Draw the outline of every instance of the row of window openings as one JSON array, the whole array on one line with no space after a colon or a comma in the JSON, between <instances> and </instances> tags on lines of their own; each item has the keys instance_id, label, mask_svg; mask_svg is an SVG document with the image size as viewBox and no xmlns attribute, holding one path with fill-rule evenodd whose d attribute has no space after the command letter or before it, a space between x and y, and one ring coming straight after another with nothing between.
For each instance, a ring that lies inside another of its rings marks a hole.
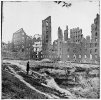
<instances>
[{"instance_id":1,"label":"row of window openings","mask_svg":"<svg viewBox=\"0 0 101 100\"><path fill-rule=\"evenodd\" d=\"M39 55L35 56L38 58L38 57L42 58L42 56L37 56ZM35 57L34 55L33 57Z\"/></svg>"},{"instance_id":2,"label":"row of window openings","mask_svg":"<svg viewBox=\"0 0 101 100\"><path fill-rule=\"evenodd\" d=\"M26 54L30 54L30 52L26 52Z\"/></svg>"},{"instance_id":3,"label":"row of window openings","mask_svg":"<svg viewBox=\"0 0 101 100\"><path fill-rule=\"evenodd\" d=\"M15 41L19 39L17 38L15 39L13 40ZM21 38L24 40L24 37Z\"/></svg>"},{"instance_id":4,"label":"row of window openings","mask_svg":"<svg viewBox=\"0 0 101 100\"><path fill-rule=\"evenodd\" d=\"M75 39L75 38L82 38L83 37L83 35L76 35L76 36L73 36L73 38ZM72 37L72 36L71 36Z\"/></svg>"},{"instance_id":5,"label":"row of window openings","mask_svg":"<svg viewBox=\"0 0 101 100\"><path fill-rule=\"evenodd\" d=\"M82 30L79 31L70 33L72 34L73 33L77 33L75 34L80 33L82 33Z\"/></svg>"},{"instance_id":6,"label":"row of window openings","mask_svg":"<svg viewBox=\"0 0 101 100\"><path fill-rule=\"evenodd\" d=\"M72 56L75 58L73 59L76 59L76 55ZM68 58L71 56L67 55L67 59ZM79 58L81 58L81 55L79 55Z\"/></svg>"},{"instance_id":7,"label":"row of window openings","mask_svg":"<svg viewBox=\"0 0 101 100\"><path fill-rule=\"evenodd\" d=\"M48 58L58 58L58 56L54 56L48 55L50 56L44 55L43 56L43 57Z\"/></svg>"},{"instance_id":8,"label":"row of window openings","mask_svg":"<svg viewBox=\"0 0 101 100\"><path fill-rule=\"evenodd\" d=\"M37 56L38 55L39 55L39 52L35 52ZM40 52L41 55L43 53L41 52Z\"/></svg>"},{"instance_id":9,"label":"row of window openings","mask_svg":"<svg viewBox=\"0 0 101 100\"><path fill-rule=\"evenodd\" d=\"M87 47L87 43L85 43L85 47ZM90 45L90 49L92 46L92 42ZM97 47L97 43L95 43L95 47Z\"/></svg>"},{"instance_id":10,"label":"row of window openings","mask_svg":"<svg viewBox=\"0 0 101 100\"><path fill-rule=\"evenodd\" d=\"M96 31L95 36L98 36L98 33Z\"/></svg>"},{"instance_id":11,"label":"row of window openings","mask_svg":"<svg viewBox=\"0 0 101 100\"><path fill-rule=\"evenodd\" d=\"M15 48L20 48L20 46L15 46ZM22 47L23 48L24 48L23 44Z\"/></svg>"},{"instance_id":12,"label":"row of window openings","mask_svg":"<svg viewBox=\"0 0 101 100\"><path fill-rule=\"evenodd\" d=\"M25 50L30 50L30 48L28 48Z\"/></svg>"},{"instance_id":13,"label":"row of window openings","mask_svg":"<svg viewBox=\"0 0 101 100\"><path fill-rule=\"evenodd\" d=\"M74 40L74 42L80 42L80 40ZM96 37L95 39L96 43L98 40ZM85 48L87 45L87 43L85 43Z\"/></svg>"},{"instance_id":14,"label":"row of window openings","mask_svg":"<svg viewBox=\"0 0 101 100\"><path fill-rule=\"evenodd\" d=\"M75 50L73 50L74 53L76 51L76 47ZM92 49L90 49L90 54L92 51ZM95 49L95 52L97 52L97 49ZM66 50L69 52L69 49ZM87 52L87 49L84 50ZM60 49L61 51L61 48ZM81 52L81 49L80 50Z\"/></svg>"},{"instance_id":15,"label":"row of window openings","mask_svg":"<svg viewBox=\"0 0 101 100\"><path fill-rule=\"evenodd\" d=\"M14 38L14 42L20 43L18 44L22 43L20 41L16 41ZM22 41L23 44L25 42L23 41ZM18 39L17 38L17 40L18 40ZM14 43L14 44L15 44L16 43Z\"/></svg>"},{"instance_id":16,"label":"row of window openings","mask_svg":"<svg viewBox=\"0 0 101 100\"><path fill-rule=\"evenodd\" d=\"M24 41L21 42L24 43ZM27 45L30 46L30 45L31 44ZM20 43L20 42L19 41L19 43ZM15 44L15 43L14 42L14 44Z\"/></svg>"},{"instance_id":17,"label":"row of window openings","mask_svg":"<svg viewBox=\"0 0 101 100\"><path fill-rule=\"evenodd\" d=\"M34 48L33 51L40 51L42 49L40 48Z\"/></svg>"},{"instance_id":18,"label":"row of window openings","mask_svg":"<svg viewBox=\"0 0 101 100\"><path fill-rule=\"evenodd\" d=\"M18 33L14 35L15 38L18 34ZM23 36L25 34L23 33L22 33ZM21 34L20 32L19 35L21 35Z\"/></svg>"},{"instance_id":19,"label":"row of window openings","mask_svg":"<svg viewBox=\"0 0 101 100\"><path fill-rule=\"evenodd\" d=\"M74 42L80 42L82 40L74 40Z\"/></svg>"},{"instance_id":20,"label":"row of window openings","mask_svg":"<svg viewBox=\"0 0 101 100\"><path fill-rule=\"evenodd\" d=\"M90 53L92 53L92 49L90 49ZM95 52L97 52L97 49L95 49ZM87 52L87 49L84 50Z\"/></svg>"},{"instance_id":21,"label":"row of window openings","mask_svg":"<svg viewBox=\"0 0 101 100\"><path fill-rule=\"evenodd\" d=\"M96 25L95 30L97 30L97 26Z\"/></svg>"},{"instance_id":22,"label":"row of window openings","mask_svg":"<svg viewBox=\"0 0 101 100\"><path fill-rule=\"evenodd\" d=\"M76 59L76 55L74 55L73 58ZM92 55L90 55L90 59L92 59ZM67 55L67 59L68 58L71 56ZM79 55L79 58L81 58L81 55ZM97 55L95 55L95 58L97 58ZM84 57L87 58L86 54ZM61 58L61 55L60 56Z\"/></svg>"}]
</instances>

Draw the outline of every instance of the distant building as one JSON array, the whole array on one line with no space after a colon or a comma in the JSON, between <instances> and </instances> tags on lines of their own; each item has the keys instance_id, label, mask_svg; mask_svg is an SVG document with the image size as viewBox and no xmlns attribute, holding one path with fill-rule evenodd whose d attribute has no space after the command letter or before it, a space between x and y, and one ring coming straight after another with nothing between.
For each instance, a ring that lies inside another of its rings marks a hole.
<instances>
[{"instance_id":1,"label":"distant building","mask_svg":"<svg viewBox=\"0 0 101 100\"><path fill-rule=\"evenodd\" d=\"M100 16L101 15L97 14L95 19L94 20L94 24L91 25L91 56L92 62L96 62L94 63L100 62L100 52L99 54L100 50Z\"/></svg>"},{"instance_id":2,"label":"distant building","mask_svg":"<svg viewBox=\"0 0 101 100\"><path fill-rule=\"evenodd\" d=\"M61 57L62 59L62 55L63 43L63 35L62 30L59 26L58 29L58 55L61 60L62 60Z\"/></svg>"},{"instance_id":3,"label":"distant building","mask_svg":"<svg viewBox=\"0 0 101 100\"><path fill-rule=\"evenodd\" d=\"M14 33L13 34L12 40L13 46L13 50L16 51L20 51L24 52L26 49L26 34L23 29L22 27L21 29L20 29Z\"/></svg>"},{"instance_id":4,"label":"distant building","mask_svg":"<svg viewBox=\"0 0 101 100\"><path fill-rule=\"evenodd\" d=\"M58 41L54 42L52 46L51 41L51 16L48 17L44 20L42 22L42 58L45 59L45 58L53 60L53 61L58 60L58 53L57 55L58 51L57 53L58 49Z\"/></svg>"},{"instance_id":5,"label":"distant building","mask_svg":"<svg viewBox=\"0 0 101 100\"><path fill-rule=\"evenodd\" d=\"M83 39L82 29L79 29L79 26L78 28L70 29L70 36L71 42L78 43L80 43Z\"/></svg>"},{"instance_id":6,"label":"distant building","mask_svg":"<svg viewBox=\"0 0 101 100\"><path fill-rule=\"evenodd\" d=\"M14 52L21 52L25 53L26 57L24 58L28 59L31 59L32 57L31 58L32 52L31 50L32 46L32 42L31 38L27 35L26 34L23 29L22 27L21 29L20 29L14 33L13 32L12 43L12 48Z\"/></svg>"},{"instance_id":7,"label":"distant building","mask_svg":"<svg viewBox=\"0 0 101 100\"><path fill-rule=\"evenodd\" d=\"M30 36L26 35L25 42L25 48L26 58L30 59L34 58L32 56L32 38Z\"/></svg>"},{"instance_id":8,"label":"distant building","mask_svg":"<svg viewBox=\"0 0 101 100\"><path fill-rule=\"evenodd\" d=\"M42 58L42 36L38 34L35 34L32 41L32 53L33 51L32 55L34 60L41 60Z\"/></svg>"},{"instance_id":9,"label":"distant building","mask_svg":"<svg viewBox=\"0 0 101 100\"><path fill-rule=\"evenodd\" d=\"M42 20L42 50L43 58L49 58L50 57L51 45L51 16L48 17L44 20Z\"/></svg>"},{"instance_id":10,"label":"distant building","mask_svg":"<svg viewBox=\"0 0 101 100\"><path fill-rule=\"evenodd\" d=\"M64 61L68 61L75 62L79 63L82 62L82 55L83 57L82 52L84 48L83 40L84 38L83 39L82 29L77 28L73 29L70 29L70 38L68 38L68 26L65 31L64 38L64 42L62 38L61 39L62 47L61 46L57 48L62 48L62 49L61 56L62 54L61 60Z\"/></svg>"},{"instance_id":11,"label":"distant building","mask_svg":"<svg viewBox=\"0 0 101 100\"><path fill-rule=\"evenodd\" d=\"M100 41L100 34L99 30L100 22L100 15L97 14L96 19L95 17L94 22L91 26L91 37L87 35L85 39L82 33L82 29L79 29L79 27L71 29L70 30L70 39L68 36L68 26L66 26L66 30L64 32L64 39L63 36L62 28L58 27L58 38L56 41L55 39L52 45L51 42L51 16L48 17L44 20L42 20L42 36L37 34L33 37L26 35L26 34L22 28L13 34L12 42L12 46L11 47L11 43L8 43L9 46L8 47L13 48L11 49L15 52L24 52L26 55L26 59L40 60L46 58L47 58L54 61L60 60L63 61L69 61L77 63L100 63L100 49L99 45ZM5 49L7 46L7 45L2 43L2 47Z\"/></svg>"},{"instance_id":12,"label":"distant building","mask_svg":"<svg viewBox=\"0 0 101 100\"><path fill-rule=\"evenodd\" d=\"M66 30L64 32L64 41L67 41L68 39L68 26L66 26Z\"/></svg>"},{"instance_id":13,"label":"distant building","mask_svg":"<svg viewBox=\"0 0 101 100\"><path fill-rule=\"evenodd\" d=\"M99 23L100 21L98 13L96 17L94 20L94 24L92 24L91 29L91 39L90 36L86 36L86 38L84 38L82 33L82 29L77 28L71 29L70 30L70 40L69 38L66 40L64 35L64 39L63 43L61 40L62 44L62 57L61 60L64 61L70 61L78 63L98 63L100 62L99 49L100 51L99 44ZM59 47L57 48L61 48L60 44L59 46L58 44ZM59 50L58 53L60 52Z\"/></svg>"},{"instance_id":14,"label":"distant building","mask_svg":"<svg viewBox=\"0 0 101 100\"><path fill-rule=\"evenodd\" d=\"M53 44L53 48L54 52L58 54L58 39L56 40L54 40Z\"/></svg>"}]
</instances>

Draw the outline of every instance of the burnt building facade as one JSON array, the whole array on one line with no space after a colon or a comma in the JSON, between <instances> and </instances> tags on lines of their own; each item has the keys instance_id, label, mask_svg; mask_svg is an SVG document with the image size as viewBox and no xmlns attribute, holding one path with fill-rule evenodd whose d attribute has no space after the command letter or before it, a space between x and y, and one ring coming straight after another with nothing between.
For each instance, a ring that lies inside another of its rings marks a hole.
<instances>
[{"instance_id":1,"label":"burnt building facade","mask_svg":"<svg viewBox=\"0 0 101 100\"><path fill-rule=\"evenodd\" d=\"M100 16L101 15L97 14L95 20L94 18L94 22L91 26L91 49L92 61L96 63L100 61Z\"/></svg>"},{"instance_id":2,"label":"burnt building facade","mask_svg":"<svg viewBox=\"0 0 101 100\"><path fill-rule=\"evenodd\" d=\"M68 39L68 26L66 26L66 30L64 32L64 41L67 41Z\"/></svg>"},{"instance_id":3,"label":"burnt building facade","mask_svg":"<svg viewBox=\"0 0 101 100\"><path fill-rule=\"evenodd\" d=\"M13 32L12 43L12 51L15 52L20 52L25 54L26 55L25 58L27 59L31 59L32 57L31 58L32 52L31 50L32 46L32 41L30 36L29 38L28 34L27 36L23 29L22 27L21 29L20 29L14 33Z\"/></svg>"},{"instance_id":4,"label":"burnt building facade","mask_svg":"<svg viewBox=\"0 0 101 100\"><path fill-rule=\"evenodd\" d=\"M51 16L50 16L48 17L44 20L42 20L42 59L46 59L47 58L53 60L57 60L58 56L58 53L57 55L58 52L57 53L58 50L58 41L55 41L52 46L51 41Z\"/></svg>"},{"instance_id":5,"label":"burnt building facade","mask_svg":"<svg viewBox=\"0 0 101 100\"><path fill-rule=\"evenodd\" d=\"M43 58L49 58L50 57L51 45L51 16L48 17L44 20L42 20L42 50Z\"/></svg>"},{"instance_id":6,"label":"burnt building facade","mask_svg":"<svg viewBox=\"0 0 101 100\"><path fill-rule=\"evenodd\" d=\"M25 50L26 54L26 58L31 59L33 58L32 53L32 38L30 36L26 35L25 46L26 46Z\"/></svg>"},{"instance_id":7,"label":"burnt building facade","mask_svg":"<svg viewBox=\"0 0 101 100\"><path fill-rule=\"evenodd\" d=\"M66 26L66 30L64 32L64 38L63 40L63 35L62 30L59 26L58 29L58 39L53 42L53 45L51 45L51 42L47 42L49 43L46 42L48 35L49 37L50 36L50 38L48 38L48 41L50 41L51 40L51 29L47 36L46 37L47 32L45 31L47 31L46 25L47 21L45 19L43 22L43 27L42 31L43 29L42 36L43 37L42 40L43 41L42 44L43 58L48 58L52 60L54 60L56 58L62 61L68 61L78 63L99 63L100 61L99 50L100 52L99 41L99 36L100 38L99 31L99 25L100 27L99 23L100 21L98 13L96 17L94 20L94 24L91 25L91 36L92 37L88 36L87 35L85 39L82 33L82 29L79 28L79 27L71 29L70 30L70 39L68 36L68 26ZM50 18L52 17L47 17ZM50 49L49 47L50 44ZM49 31L49 28L48 30Z\"/></svg>"},{"instance_id":8,"label":"burnt building facade","mask_svg":"<svg viewBox=\"0 0 101 100\"><path fill-rule=\"evenodd\" d=\"M58 28L58 55L60 59L61 60L62 60L62 56L63 48L63 35L62 30L59 26Z\"/></svg>"},{"instance_id":9,"label":"burnt building facade","mask_svg":"<svg viewBox=\"0 0 101 100\"><path fill-rule=\"evenodd\" d=\"M32 40L32 54L33 60L41 60L42 58L42 36L38 34L35 34Z\"/></svg>"},{"instance_id":10,"label":"burnt building facade","mask_svg":"<svg viewBox=\"0 0 101 100\"><path fill-rule=\"evenodd\" d=\"M13 34L12 41L13 47L13 51L22 51L22 52L26 51L26 34L23 29L22 27L21 29L20 29L14 33Z\"/></svg>"},{"instance_id":11,"label":"burnt building facade","mask_svg":"<svg viewBox=\"0 0 101 100\"><path fill-rule=\"evenodd\" d=\"M63 40L62 48L63 46L62 59L64 61L70 61L78 63L99 63L100 61L99 50L100 52L99 41L99 36L100 38L99 31L99 25L100 27L99 23L100 21L98 13L96 17L94 20L94 24L91 25L91 38L90 36L86 36L86 38L84 38L82 33L82 29L79 29L79 27L72 29L70 29L70 39L69 37L67 41L64 41ZM64 35L64 40L65 40L65 36Z\"/></svg>"},{"instance_id":12,"label":"burnt building facade","mask_svg":"<svg viewBox=\"0 0 101 100\"><path fill-rule=\"evenodd\" d=\"M42 58L42 36L38 34L35 34L34 37L30 36L27 35L23 29L23 28L20 29L14 33L13 32L12 43L12 51L14 52L23 53L25 57L25 59L26 59L41 60Z\"/></svg>"},{"instance_id":13,"label":"burnt building facade","mask_svg":"<svg viewBox=\"0 0 101 100\"><path fill-rule=\"evenodd\" d=\"M70 36L71 42L78 43L80 43L83 39L82 29L79 29L79 27L71 29L70 30Z\"/></svg>"}]
</instances>

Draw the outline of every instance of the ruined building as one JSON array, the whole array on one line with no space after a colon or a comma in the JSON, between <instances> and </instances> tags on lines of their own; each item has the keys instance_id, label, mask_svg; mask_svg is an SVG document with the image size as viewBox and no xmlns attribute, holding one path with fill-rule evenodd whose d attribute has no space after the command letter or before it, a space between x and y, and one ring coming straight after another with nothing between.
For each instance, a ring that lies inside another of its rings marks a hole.
<instances>
[{"instance_id":1,"label":"ruined building","mask_svg":"<svg viewBox=\"0 0 101 100\"><path fill-rule=\"evenodd\" d=\"M64 32L64 38L63 40L63 35L62 30L59 26L58 29L58 39L53 41L53 46L51 45L51 28L48 28L51 27L51 24L49 24L49 19L50 21L51 19L51 17L49 17L42 21L43 25L42 23L42 48L43 58L48 58L52 60L54 60L54 58L59 58L59 60L63 61L67 61L79 63L98 63L100 62L99 49L100 49L99 46L99 23L100 21L98 13L96 17L94 20L94 24L91 25L91 36L92 37L88 36L87 35L85 39L82 33L82 29L79 29L79 27L71 29L70 30L70 39L68 36L68 26L66 26L66 30ZM47 21L48 23L48 24L47 24ZM49 25L49 26L46 26L48 25ZM49 35L50 37L48 37Z\"/></svg>"},{"instance_id":2,"label":"ruined building","mask_svg":"<svg viewBox=\"0 0 101 100\"><path fill-rule=\"evenodd\" d=\"M91 53L92 57L91 57L93 62L96 62L94 63L99 62L100 62L100 15L97 14L95 20L94 18L94 22L91 26Z\"/></svg>"},{"instance_id":3,"label":"ruined building","mask_svg":"<svg viewBox=\"0 0 101 100\"><path fill-rule=\"evenodd\" d=\"M68 39L68 26L66 26L66 30L64 32L64 41L67 41Z\"/></svg>"},{"instance_id":4,"label":"ruined building","mask_svg":"<svg viewBox=\"0 0 101 100\"><path fill-rule=\"evenodd\" d=\"M56 49L55 50L53 48L55 48L56 45L58 45L56 44L57 42L54 43L53 45L51 44L51 16L48 17L45 20L42 20L42 57L44 59L45 58L51 59L52 61L53 59L57 59L58 58L57 52L56 52L57 50ZM56 47L56 48L58 48Z\"/></svg>"},{"instance_id":5,"label":"ruined building","mask_svg":"<svg viewBox=\"0 0 101 100\"><path fill-rule=\"evenodd\" d=\"M38 34L35 34L32 40L32 54L33 60L41 60L42 58L42 36Z\"/></svg>"},{"instance_id":6,"label":"ruined building","mask_svg":"<svg viewBox=\"0 0 101 100\"><path fill-rule=\"evenodd\" d=\"M100 62L99 49L100 49L99 44L99 21L100 23L99 19L99 15L97 14L96 18L94 20L94 24L92 24L91 29L91 38L90 36L86 36L86 38L84 38L82 33L82 29L77 28L73 29L70 29L70 39L68 38L67 42L65 39L66 38L64 34L64 39L66 41L63 41L63 45L62 60L65 61L70 61L80 63L98 63Z\"/></svg>"},{"instance_id":7,"label":"ruined building","mask_svg":"<svg viewBox=\"0 0 101 100\"><path fill-rule=\"evenodd\" d=\"M50 53L49 54L51 47L51 16L48 17L44 20L42 22L42 50L43 58L49 57Z\"/></svg>"},{"instance_id":8,"label":"ruined building","mask_svg":"<svg viewBox=\"0 0 101 100\"><path fill-rule=\"evenodd\" d=\"M79 29L79 27L72 29L70 29L70 36L71 42L78 43L82 42L83 38L82 29Z\"/></svg>"},{"instance_id":9,"label":"ruined building","mask_svg":"<svg viewBox=\"0 0 101 100\"><path fill-rule=\"evenodd\" d=\"M12 48L14 52L22 52L27 56L24 58L29 59L31 59L33 57L31 56L32 54L31 50L32 51L31 49L32 47L32 42L31 38L27 35L26 34L23 29L22 27L21 29L20 29L14 33L13 32L12 43Z\"/></svg>"},{"instance_id":10,"label":"ruined building","mask_svg":"<svg viewBox=\"0 0 101 100\"><path fill-rule=\"evenodd\" d=\"M61 28L59 26L58 31L58 55L60 58L61 60L62 56L62 52L63 46L62 48L63 44L63 34Z\"/></svg>"}]
</instances>

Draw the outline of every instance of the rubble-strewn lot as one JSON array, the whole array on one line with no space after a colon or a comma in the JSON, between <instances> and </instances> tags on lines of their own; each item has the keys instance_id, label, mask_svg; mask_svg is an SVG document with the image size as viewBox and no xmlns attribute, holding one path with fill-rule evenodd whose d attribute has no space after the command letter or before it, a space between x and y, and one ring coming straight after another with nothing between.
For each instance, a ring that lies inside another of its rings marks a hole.
<instances>
[{"instance_id":1,"label":"rubble-strewn lot","mask_svg":"<svg viewBox=\"0 0 101 100\"><path fill-rule=\"evenodd\" d=\"M5 62L7 63L3 63L2 68L2 98L5 99L14 98L18 99L20 98L22 99L24 98L31 99L29 98L34 99L39 98L37 99L44 98L63 98L61 99L70 98L91 98L89 99L99 98L100 96L100 82L99 77L100 72L99 69L99 65L82 64L66 63L44 63L40 62L30 61L31 70L34 71L32 76L32 72L31 71L29 76L17 65L12 64ZM10 69L13 69L16 73L18 75L23 78L23 80L27 83L25 84L22 82L17 78L14 76L14 72ZM16 62L20 64L20 65L26 65L27 61L13 60L12 62ZM29 84L37 90L34 90L25 85L28 83ZM47 95L51 96L49 97L45 96ZM38 90L39 92L36 91ZM27 66L23 66L25 67Z\"/></svg>"},{"instance_id":2,"label":"rubble-strewn lot","mask_svg":"<svg viewBox=\"0 0 101 100\"><path fill-rule=\"evenodd\" d=\"M9 68L5 65L3 65L2 68L2 99L31 99L35 98L36 99L41 99L39 98L44 99L46 98L44 95L40 94L33 90L29 88L23 83L17 79L18 78L14 77L13 73L12 75L11 72L4 69Z\"/></svg>"}]
</instances>

